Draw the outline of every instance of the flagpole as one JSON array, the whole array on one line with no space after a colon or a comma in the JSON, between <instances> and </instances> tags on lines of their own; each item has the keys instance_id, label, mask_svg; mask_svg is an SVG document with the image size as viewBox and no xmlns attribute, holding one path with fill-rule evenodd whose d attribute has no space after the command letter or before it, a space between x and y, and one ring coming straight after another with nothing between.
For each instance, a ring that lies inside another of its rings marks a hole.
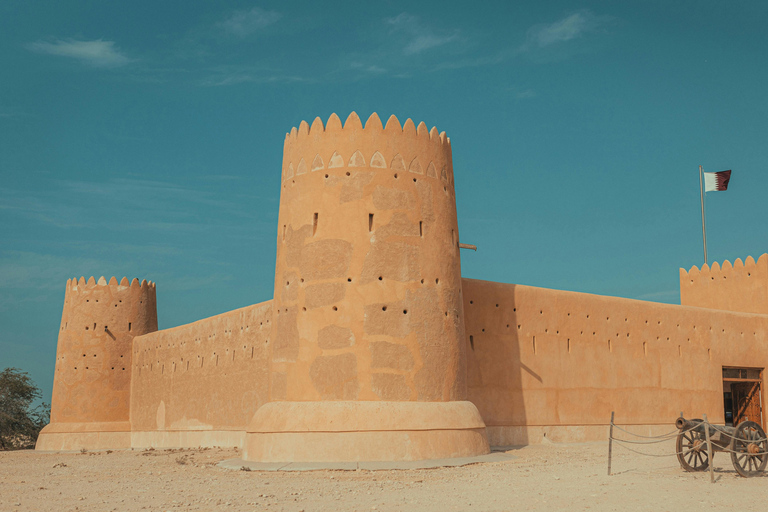
<instances>
[{"instance_id":1,"label":"flagpole","mask_svg":"<svg viewBox=\"0 0 768 512\"><path fill-rule=\"evenodd\" d=\"M705 264L708 264L707 255L706 233L705 216L704 190L703 183L703 170L701 165L699 166L700 180L701 208L702 220L703 239L704 257Z\"/></svg>"}]
</instances>

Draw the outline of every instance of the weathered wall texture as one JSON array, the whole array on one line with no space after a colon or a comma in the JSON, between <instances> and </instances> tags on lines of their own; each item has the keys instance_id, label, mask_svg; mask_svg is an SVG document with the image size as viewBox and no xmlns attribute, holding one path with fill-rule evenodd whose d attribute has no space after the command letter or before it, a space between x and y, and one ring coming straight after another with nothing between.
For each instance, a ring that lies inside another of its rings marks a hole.
<instances>
[{"instance_id":1,"label":"weathered wall texture","mask_svg":"<svg viewBox=\"0 0 768 512\"><path fill-rule=\"evenodd\" d=\"M267 354L270 341L272 302L268 301L181 326L138 337L134 340L131 395L132 403L130 419L133 431L133 447L158 446L240 445L247 424L258 408L268 400L268 369Z\"/></svg>"},{"instance_id":2,"label":"weathered wall texture","mask_svg":"<svg viewBox=\"0 0 768 512\"><path fill-rule=\"evenodd\" d=\"M464 290L469 399L477 406L487 426L491 444L517 444L538 441L546 431L535 427L563 427L556 435L565 440L590 439L589 425L607 425L611 411L616 411L616 423L646 425L663 424L666 430L681 411L691 417L706 413L713 422L723 422L722 366L768 367L768 316L718 311L506 284L463 279ZM599 428L599 436L604 436L605 428Z\"/></svg>"},{"instance_id":3,"label":"weathered wall texture","mask_svg":"<svg viewBox=\"0 0 768 512\"><path fill-rule=\"evenodd\" d=\"M743 264L741 259L736 259L733 265L727 260L721 266L716 261L711 268L704 264L700 271L695 265L688 272L680 268L680 282L681 304L697 307L764 314L768 314L768 254L763 254L756 263L750 255Z\"/></svg>"},{"instance_id":4,"label":"weathered wall texture","mask_svg":"<svg viewBox=\"0 0 768 512\"><path fill-rule=\"evenodd\" d=\"M82 277L78 280L68 280L59 334L52 400L51 423L86 422L126 422L129 418L132 340L136 336L157 330L156 296L154 283L134 279L131 283L124 277L119 284L114 276L108 283L103 276L97 281L92 277L87 281Z\"/></svg>"},{"instance_id":5,"label":"weathered wall texture","mask_svg":"<svg viewBox=\"0 0 768 512\"><path fill-rule=\"evenodd\" d=\"M384 128L376 113L369 118L364 129L356 113L351 113L344 126L334 113L325 127L319 118L310 126L305 122L286 136L279 217L274 303L274 343L271 347L272 400L309 401L334 400L445 401L466 399L459 249L450 143L445 134L407 120L403 128L393 115Z\"/></svg>"}]
</instances>

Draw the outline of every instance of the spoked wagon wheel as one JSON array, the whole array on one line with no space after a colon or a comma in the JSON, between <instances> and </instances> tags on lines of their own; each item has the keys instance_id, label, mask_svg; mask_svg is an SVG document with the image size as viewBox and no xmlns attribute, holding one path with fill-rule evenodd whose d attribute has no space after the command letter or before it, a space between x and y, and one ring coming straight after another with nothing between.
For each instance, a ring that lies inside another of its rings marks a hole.
<instances>
[{"instance_id":1,"label":"spoked wagon wheel","mask_svg":"<svg viewBox=\"0 0 768 512\"><path fill-rule=\"evenodd\" d=\"M708 469L709 463L705 434L691 430L678 433L676 447L677 457L682 468L687 471L692 472L704 471ZM692 419L691 423L702 423L702 419Z\"/></svg>"},{"instance_id":2,"label":"spoked wagon wheel","mask_svg":"<svg viewBox=\"0 0 768 512\"><path fill-rule=\"evenodd\" d=\"M756 476L763 471L768 463L768 440L766 440L766 434L758 423L750 421L744 421L738 425L734 433L731 445L731 457L734 467L739 474L744 477L751 477Z\"/></svg>"}]
</instances>

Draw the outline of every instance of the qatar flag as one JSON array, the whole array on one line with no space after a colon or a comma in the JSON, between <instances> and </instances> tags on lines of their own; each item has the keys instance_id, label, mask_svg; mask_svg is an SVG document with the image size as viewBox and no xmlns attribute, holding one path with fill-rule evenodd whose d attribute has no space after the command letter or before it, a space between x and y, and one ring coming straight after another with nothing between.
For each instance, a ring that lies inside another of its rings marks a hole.
<instances>
[{"instance_id":1,"label":"qatar flag","mask_svg":"<svg viewBox=\"0 0 768 512\"><path fill-rule=\"evenodd\" d=\"M728 185L731 175L731 170L724 170L726 171L712 172L703 172L704 180L705 192L716 191L723 191L727 190Z\"/></svg>"}]
</instances>

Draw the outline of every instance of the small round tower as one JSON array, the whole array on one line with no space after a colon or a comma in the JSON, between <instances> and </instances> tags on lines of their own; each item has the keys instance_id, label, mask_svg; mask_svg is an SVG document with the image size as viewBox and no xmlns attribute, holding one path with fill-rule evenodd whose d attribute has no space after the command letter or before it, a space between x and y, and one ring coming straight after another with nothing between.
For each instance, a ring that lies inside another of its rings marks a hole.
<instances>
[{"instance_id":1,"label":"small round tower","mask_svg":"<svg viewBox=\"0 0 768 512\"><path fill-rule=\"evenodd\" d=\"M135 279L130 283L125 276L119 284L115 276L108 281L103 276L96 281L93 276L87 281L83 277L67 281L64 306L58 340L51 410L51 422L41 433L36 446L37 450L64 450L130 447L130 403L132 342L134 337L157 330L156 288L154 283Z\"/></svg>"},{"instance_id":2,"label":"small round tower","mask_svg":"<svg viewBox=\"0 0 768 512\"><path fill-rule=\"evenodd\" d=\"M485 427L475 407L466 400L466 368L458 232L450 140L442 133L408 119L402 127L393 115L384 127L375 113L364 126L354 112L343 125L334 113L325 126L318 117L310 126L305 121L286 135L281 186L271 346L271 402L258 410L249 428L244 456L250 460L274 461L367 460L403 460L475 455L488 452Z\"/></svg>"}]
</instances>

